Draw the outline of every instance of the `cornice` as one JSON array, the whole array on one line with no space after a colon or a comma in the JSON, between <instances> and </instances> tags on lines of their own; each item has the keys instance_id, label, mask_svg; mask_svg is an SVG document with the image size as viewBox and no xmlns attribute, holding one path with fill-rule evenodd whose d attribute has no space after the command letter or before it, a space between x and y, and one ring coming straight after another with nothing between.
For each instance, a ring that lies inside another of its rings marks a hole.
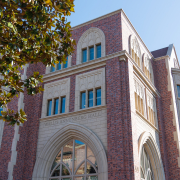
<instances>
[{"instance_id":1,"label":"cornice","mask_svg":"<svg viewBox=\"0 0 180 180\"><path fill-rule=\"evenodd\" d=\"M114 15L119 13L123 10L121 9L117 10L112 12L99 17L86 22L73 27L72 26L72 30L74 30L87 25L95 22L103 19Z\"/></svg>"},{"instance_id":2,"label":"cornice","mask_svg":"<svg viewBox=\"0 0 180 180\"><path fill-rule=\"evenodd\" d=\"M162 56L160 57L154 58L154 61L162 60L163 59L170 58L169 55L164 55L166 56Z\"/></svg>"},{"instance_id":3,"label":"cornice","mask_svg":"<svg viewBox=\"0 0 180 180\"><path fill-rule=\"evenodd\" d=\"M43 80L44 82L48 82L54 80L64 77L66 77L75 74L79 73L93 69L104 66L106 65L106 61L112 58L118 57L124 55L128 53L125 51L120 51L115 53L114 53L91 61L77 65L72 66L68 68L60 70L46 74L43 75Z\"/></svg>"},{"instance_id":4,"label":"cornice","mask_svg":"<svg viewBox=\"0 0 180 180\"><path fill-rule=\"evenodd\" d=\"M171 69L172 74L180 74L180 69L174 68Z\"/></svg>"},{"instance_id":5,"label":"cornice","mask_svg":"<svg viewBox=\"0 0 180 180\"><path fill-rule=\"evenodd\" d=\"M77 111L65 113L56 115L48 116L44 118L38 119L41 121L46 121L60 119L74 116L81 115L85 114L90 113L96 112L100 110L106 110L106 105L102 105L100 106L96 106L89 108L81 109Z\"/></svg>"}]
</instances>

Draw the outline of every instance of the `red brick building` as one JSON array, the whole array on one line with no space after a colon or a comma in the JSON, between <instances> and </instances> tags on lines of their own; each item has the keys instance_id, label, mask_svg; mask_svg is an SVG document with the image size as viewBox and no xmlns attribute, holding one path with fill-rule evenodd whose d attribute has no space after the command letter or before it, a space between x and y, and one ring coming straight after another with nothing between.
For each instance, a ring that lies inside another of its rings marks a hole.
<instances>
[{"instance_id":1,"label":"red brick building","mask_svg":"<svg viewBox=\"0 0 180 180\"><path fill-rule=\"evenodd\" d=\"M35 65L25 65L23 79L37 71L44 75L44 92L33 97L23 94L9 105L13 108L18 109L23 108L27 114L28 120L21 126L12 127L0 120L0 180L7 180L90 180L180 180L180 133L179 129L180 115L180 73L178 60L174 46L170 45L162 49L150 52L122 9L74 27L72 34L77 43L74 53L68 57L66 64L57 64L55 68L51 67L46 67L41 64Z\"/></svg>"}]
</instances>

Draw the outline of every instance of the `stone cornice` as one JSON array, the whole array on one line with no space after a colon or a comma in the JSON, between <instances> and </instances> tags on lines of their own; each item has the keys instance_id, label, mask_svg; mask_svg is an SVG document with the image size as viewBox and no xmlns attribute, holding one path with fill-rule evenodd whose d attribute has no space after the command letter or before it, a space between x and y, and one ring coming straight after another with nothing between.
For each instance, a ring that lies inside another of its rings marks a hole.
<instances>
[{"instance_id":1,"label":"stone cornice","mask_svg":"<svg viewBox=\"0 0 180 180\"><path fill-rule=\"evenodd\" d=\"M164 55L166 56L162 56L160 57L154 58L154 61L156 61L164 59L170 58L169 55Z\"/></svg>"},{"instance_id":2,"label":"stone cornice","mask_svg":"<svg viewBox=\"0 0 180 180\"><path fill-rule=\"evenodd\" d=\"M114 15L119 13L123 10L122 9L118 9L120 10L117 10L107 14L94 19L86 22L73 27L72 26L72 30L74 30L87 25L92 23L103 19Z\"/></svg>"},{"instance_id":3,"label":"stone cornice","mask_svg":"<svg viewBox=\"0 0 180 180\"><path fill-rule=\"evenodd\" d=\"M58 119L71 117L74 116L81 115L89 113L91 113L101 110L106 110L106 105L102 105L100 106L96 106L89 108L81 109L77 111L65 113L56 115L48 116L44 118L41 118L40 121L54 120Z\"/></svg>"},{"instance_id":4,"label":"stone cornice","mask_svg":"<svg viewBox=\"0 0 180 180\"><path fill-rule=\"evenodd\" d=\"M180 69L174 68L171 69L172 74L180 74Z\"/></svg>"},{"instance_id":5,"label":"stone cornice","mask_svg":"<svg viewBox=\"0 0 180 180\"><path fill-rule=\"evenodd\" d=\"M95 59L95 60L84 63L78 65L72 66L68 68L60 70L46 74L43 75L43 81L46 82L47 82L64 77L66 77L75 74L79 73L93 69L104 66L106 65L106 61L109 59L125 55L128 52L124 51L120 51L115 53L114 53L101 58Z\"/></svg>"}]
</instances>

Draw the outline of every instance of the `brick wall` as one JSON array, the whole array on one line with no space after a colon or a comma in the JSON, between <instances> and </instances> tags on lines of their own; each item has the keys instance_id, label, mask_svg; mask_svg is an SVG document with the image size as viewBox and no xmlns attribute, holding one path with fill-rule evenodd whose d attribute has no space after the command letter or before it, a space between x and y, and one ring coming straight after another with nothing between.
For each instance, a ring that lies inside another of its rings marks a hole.
<instances>
[{"instance_id":1,"label":"brick wall","mask_svg":"<svg viewBox=\"0 0 180 180\"><path fill-rule=\"evenodd\" d=\"M106 70L106 77L107 95L106 93L107 101L107 123L108 145L108 180L130 179L134 179L133 153L132 144L132 130L131 125L130 104L129 83L128 66L128 62L120 61L116 58L107 61Z\"/></svg>"},{"instance_id":2,"label":"brick wall","mask_svg":"<svg viewBox=\"0 0 180 180\"><path fill-rule=\"evenodd\" d=\"M168 72L166 67L166 63L164 59L162 59L154 62L153 66L155 78L155 84L161 96L161 98L157 98L157 105L158 123L160 132L159 134L162 160L163 162L166 179L172 180L179 179L180 177L180 168L178 168L178 162L177 157L178 159L178 153L177 144L175 140L174 139L174 132L176 131L176 127L173 124L173 113L170 109L171 104L172 104L171 100L172 96L171 91L168 91Z\"/></svg>"}]
</instances>

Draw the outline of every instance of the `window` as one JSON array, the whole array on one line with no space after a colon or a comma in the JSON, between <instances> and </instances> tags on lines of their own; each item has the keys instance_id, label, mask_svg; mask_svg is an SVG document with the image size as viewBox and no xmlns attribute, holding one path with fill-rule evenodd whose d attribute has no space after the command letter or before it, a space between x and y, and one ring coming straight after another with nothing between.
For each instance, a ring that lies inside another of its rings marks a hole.
<instances>
[{"instance_id":1,"label":"window","mask_svg":"<svg viewBox=\"0 0 180 180\"><path fill-rule=\"evenodd\" d=\"M86 107L86 92L81 92L81 109L87 108Z\"/></svg>"},{"instance_id":2,"label":"window","mask_svg":"<svg viewBox=\"0 0 180 180\"><path fill-rule=\"evenodd\" d=\"M47 116L50 116L51 115L52 105L52 100L48 100L48 107L47 112Z\"/></svg>"},{"instance_id":3,"label":"window","mask_svg":"<svg viewBox=\"0 0 180 180\"><path fill-rule=\"evenodd\" d=\"M152 81L151 67L151 63L149 58L146 56L144 59L144 72L147 78L151 81Z\"/></svg>"},{"instance_id":4,"label":"window","mask_svg":"<svg viewBox=\"0 0 180 180\"><path fill-rule=\"evenodd\" d=\"M96 103L97 107L99 105L101 105L101 89L99 88L100 89L96 89Z\"/></svg>"},{"instance_id":5,"label":"window","mask_svg":"<svg viewBox=\"0 0 180 180\"><path fill-rule=\"evenodd\" d=\"M156 122L155 107L156 107L155 103L155 99L152 97L148 95L147 94L147 99L148 113L148 118L149 122L155 126L156 126Z\"/></svg>"},{"instance_id":6,"label":"window","mask_svg":"<svg viewBox=\"0 0 180 180\"><path fill-rule=\"evenodd\" d=\"M51 66L51 72L54 72L55 70L55 65L53 66Z\"/></svg>"},{"instance_id":7,"label":"window","mask_svg":"<svg viewBox=\"0 0 180 180\"><path fill-rule=\"evenodd\" d=\"M141 180L154 180L154 177L151 164L150 159L150 158L144 147L145 146L143 146L141 154L141 160L140 165L141 163L140 168L141 176Z\"/></svg>"},{"instance_id":8,"label":"window","mask_svg":"<svg viewBox=\"0 0 180 180\"><path fill-rule=\"evenodd\" d=\"M1 111L3 111L3 107L0 107L0 116L2 116Z\"/></svg>"},{"instance_id":9,"label":"window","mask_svg":"<svg viewBox=\"0 0 180 180\"><path fill-rule=\"evenodd\" d=\"M52 179L61 180L98 180L98 167L96 159L91 149L84 143L78 140L72 140L63 147L57 155L52 165L50 172L50 180Z\"/></svg>"},{"instance_id":10,"label":"window","mask_svg":"<svg viewBox=\"0 0 180 180\"><path fill-rule=\"evenodd\" d=\"M140 68L140 56L139 58L137 54L132 48L132 57L138 65Z\"/></svg>"},{"instance_id":11,"label":"window","mask_svg":"<svg viewBox=\"0 0 180 180\"><path fill-rule=\"evenodd\" d=\"M178 96L180 99L180 85L177 85Z\"/></svg>"},{"instance_id":12,"label":"window","mask_svg":"<svg viewBox=\"0 0 180 180\"><path fill-rule=\"evenodd\" d=\"M67 59L64 65L64 62L63 64L63 68L67 68L68 66L68 56Z\"/></svg>"},{"instance_id":13,"label":"window","mask_svg":"<svg viewBox=\"0 0 180 180\"><path fill-rule=\"evenodd\" d=\"M88 92L88 107L92 107L93 105L93 90L89 91Z\"/></svg>"},{"instance_id":14,"label":"window","mask_svg":"<svg viewBox=\"0 0 180 180\"><path fill-rule=\"evenodd\" d=\"M97 58L100 58L101 56L101 44L97 45L96 46Z\"/></svg>"},{"instance_id":15,"label":"window","mask_svg":"<svg viewBox=\"0 0 180 180\"><path fill-rule=\"evenodd\" d=\"M61 111L59 112L64 113L65 113L65 107L66 97L62 97L61 100Z\"/></svg>"},{"instance_id":16,"label":"window","mask_svg":"<svg viewBox=\"0 0 180 180\"><path fill-rule=\"evenodd\" d=\"M55 98L54 105L54 114L58 114L58 108L59 102L59 98L57 98L56 100Z\"/></svg>"},{"instance_id":17,"label":"window","mask_svg":"<svg viewBox=\"0 0 180 180\"><path fill-rule=\"evenodd\" d=\"M136 111L137 111L144 116L144 88L140 86L138 82L135 81L135 107Z\"/></svg>"},{"instance_id":18,"label":"window","mask_svg":"<svg viewBox=\"0 0 180 180\"><path fill-rule=\"evenodd\" d=\"M94 58L94 47L90 47L89 50L89 57L90 55L89 60L93 60Z\"/></svg>"},{"instance_id":19,"label":"window","mask_svg":"<svg viewBox=\"0 0 180 180\"><path fill-rule=\"evenodd\" d=\"M53 111L54 116L55 115L59 114L59 98L54 98L56 99L48 100L47 115L47 116L51 116L52 114L51 112ZM60 100L61 104L60 109L60 113L65 113L66 99L66 97L61 97Z\"/></svg>"},{"instance_id":20,"label":"window","mask_svg":"<svg viewBox=\"0 0 180 180\"><path fill-rule=\"evenodd\" d=\"M87 49L83 49L82 52L82 63L87 62Z\"/></svg>"},{"instance_id":21,"label":"window","mask_svg":"<svg viewBox=\"0 0 180 180\"><path fill-rule=\"evenodd\" d=\"M61 64L60 61L57 65L57 70L61 70Z\"/></svg>"}]
</instances>

